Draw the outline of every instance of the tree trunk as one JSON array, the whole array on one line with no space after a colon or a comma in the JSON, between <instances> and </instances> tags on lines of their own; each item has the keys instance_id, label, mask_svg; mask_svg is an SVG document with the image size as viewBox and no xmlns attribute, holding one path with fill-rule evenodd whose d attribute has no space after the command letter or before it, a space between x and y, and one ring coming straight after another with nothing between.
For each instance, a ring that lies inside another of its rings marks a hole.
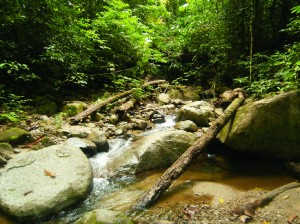
<instances>
[{"instance_id":1,"label":"tree trunk","mask_svg":"<svg viewBox=\"0 0 300 224\"><path fill-rule=\"evenodd\" d=\"M91 114L102 107L119 99L129 95L133 93L135 89L132 89L118 94L109 98L98 103L93 105L86 110L79 114L71 118L70 119L71 123L74 124L78 123L81 120L87 116ZM156 80L144 84L140 87L143 88L145 88L150 85L154 85L164 83L168 81L162 80Z\"/></svg>"},{"instance_id":2,"label":"tree trunk","mask_svg":"<svg viewBox=\"0 0 300 224\"><path fill-rule=\"evenodd\" d=\"M238 98L233 101L225 111L224 114L220 115L213 123L204 135L201 136L192 146L188 148L186 152L174 162L172 166L168 168L165 172L160 178L138 201L131 209L129 212L133 212L139 210L143 210L148 207L156 201L160 196L172 183L175 180L186 170L191 163L193 159L203 152L206 147L213 141L216 136L235 113L238 108L242 105L245 99L245 94L241 89L237 89L233 91L235 91Z\"/></svg>"}]
</instances>

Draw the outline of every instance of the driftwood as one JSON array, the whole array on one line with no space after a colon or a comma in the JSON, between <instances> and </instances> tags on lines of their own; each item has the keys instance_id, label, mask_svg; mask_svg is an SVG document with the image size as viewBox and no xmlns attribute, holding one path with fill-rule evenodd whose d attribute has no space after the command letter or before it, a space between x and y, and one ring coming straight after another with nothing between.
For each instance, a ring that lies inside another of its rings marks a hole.
<instances>
[{"instance_id":1,"label":"driftwood","mask_svg":"<svg viewBox=\"0 0 300 224\"><path fill-rule=\"evenodd\" d=\"M270 202L276 197L280 194L290 189L300 187L300 183L296 182L292 182L290 183L277 188L254 200L245 205L243 205L234 209L232 212L233 214L240 215L246 214L250 211L253 211L260 207L263 207Z\"/></svg>"},{"instance_id":2,"label":"driftwood","mask_svg":"<svg viewBox=\"0 0 300 224\"><path fill-rule=\"evenodd\" d=\"M216 136L235 113L238 108L242 105L245 99L245 94L241 89L237 89L237 97L230 105L225 111L224 114L220 115L213 123L204 135L201 136L192 146L187 149L185 153L174 162L172 166L168 168L165 172L160 178L137 202L129 211L129 213L134 212L138 210L143 210L148 207L156 201L165 190L167 190L174 180L176 180L188 167L191 164L192 160L202 153L203 153L206 147L213 141Z\"/></svg>"},{"instance_id":3,"label":"driftwood","mask_svg":"<svg viewBox=\"0 0 300 224\"><path fill-rule=\"evenodd\" d=\"M119 99L127 96L131 94L136 90L134 89L132 89L118 94L100 102L93 105L86 110L79 114L71 118L70 119L71 123L73 124L77 123L94 112L102 107L115 101ZM164 83L168 81L162 80L156 80L154 81L148 82L142 85L141 88L145 88L150 85L154 85Z\"/></svg>"}]
</instances>

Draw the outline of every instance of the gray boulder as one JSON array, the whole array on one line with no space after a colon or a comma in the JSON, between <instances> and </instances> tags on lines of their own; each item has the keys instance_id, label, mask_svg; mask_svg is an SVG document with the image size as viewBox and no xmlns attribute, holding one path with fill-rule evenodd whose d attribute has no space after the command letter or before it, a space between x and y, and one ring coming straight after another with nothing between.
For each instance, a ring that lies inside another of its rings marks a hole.
<instances>
[{"instance_id":1,"label":"gray boulder","mask_svg":"<svg viewBox=\"0 0 300 224\"><path fill-rule=\"evenodd\" d=\"M111 158L106 168L110 175L115 175L119 173L128 173L126 174L138 173L144 171L167 167L177 160L185 151L185 150L195 142L197 138L195 134L181 130L163 130L155 133L141 138L135 142L123 152L122 151L122 156L116 156L116 158Z\"/></svg>"},{"instance_id":2,"label":"gray boulder","mask_svg":"<svg viewBox=\"0 0 300 224\"><path fill-rule=\"evenodd\" d=\"M240 108L238 110L233 121L227 124L219 135L220 140L228 146L236 150L244 152L268 156L276 157L289 160L296 160L300 161L300 109L300 91L295 92L285 93L273 97L246 104Z\"/></svg>"},{"instance_id":3,"label":"gray boulder","mask_svg":"<svg viewBox=\"0 0 300 224\"><path fill-rule=\"evenodd\" d=\"M88 140L94 143L97 147L97 152L107 152L109 149L109 145L106 136L105 132L96 132L94 131L87 136L87 140Z\"/></svg>"},{"instance_id":4,"label":"gray boulder","mask_svg":"<svg viewBox=\"0 0 300 224\"><path fill-rule=\"evenodd\" d=\"M0 208L5 212L18 220L29 221L33 221L61 211L62 210L84 198L89 192L92 181L92 171L89 161L79 148L66 145L55 145L37 151L33 151L16 155L13 159L11 159L1 173L0 178Z\"/></svg>"},{"instance_id":5,"label":"gray boulder","mask_svg":"<svg viewBox=\"0 0 300 224\"><path fill-rule=\"evenodd\" d=\"M184 120L186 121L181 121L176 123L174 127L177 129L186 131L190 132L194 132L198 131L198 127L197 126L194 122L189 120Z\"/></svg>"},{"instance_id":6,"label":"gray boulder","mask_svg":"<svg viewBox=\"0 0 300 224\"><path fill-rule=\"evenodd\" d=\"M80 148L88 157L90 157L96 154L97 154L97 148L96 144L91 141L86 139L82 139L77 137L73 137L66 140L66 144L76 147Z\"/></svg>"},{"instance_id":7,"label":"gray boulder","mask_svg":"<svg viewBox=\"0 0 300 224\"><path fill-rule=\"evenodd\" d=\"M162 103L165 104L166 104L170 103L171 99L169 95L170 94L162 93L158 95L157 100Z\"/></svg>"},{"instance_id":8,"label":"gray boulder","mask_svg":"<svg viewBox=\"0 0 300 224\"><path fill-rule=\"evenodd\" d=\"M213 119L215 118L214 107L209 103L205 101L195 101L184 106L178 111L177 120L178 121L190 120L200 126L209 126L209 122Z\"/></svg>"}]
</instances>

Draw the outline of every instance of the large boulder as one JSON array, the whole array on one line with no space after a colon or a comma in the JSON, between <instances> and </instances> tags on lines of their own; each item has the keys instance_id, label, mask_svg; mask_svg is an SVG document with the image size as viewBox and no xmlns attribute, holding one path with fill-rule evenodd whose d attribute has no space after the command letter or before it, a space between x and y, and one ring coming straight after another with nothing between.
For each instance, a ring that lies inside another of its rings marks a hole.
<instances>
[{"instance_id":1,"label":"large boulder","mask_svg":"<svg viewBox=\"0 0 300 224\"><path fill-rule=\"evenodd\" d=\"M233 121L230 122L224 127L219 136L221 141L231 148L244 152L253 153L268 156L276 157L289 160L300 160L300 108L300 91L285 93L269 98L246 104L240 108L238 110Z\"/></svg>"},{"instance_id":2,"label":"large boulder","mask_svg":"<svg viewBox=\"0 0 300 224\"><path fill-rule=\"evenodd\" d=\"M137 173L149 170L168 167L180 157L185 151L185 150L195 142L197 138L195 134L181 130L163 130L165 131L160 131L147 136L143 137L135 142L123 152L122 151L122 156L117 155L116 158L111 158L108 164L106 169L108 170L110 175L115 175L121 172L129 173Z\"/></svg>"},{"instance_id":3,"label":"large boulder","mask_svg":"<svg viewBox=\"0 0 300 224\"><path fill-rule=\"evenodd\" d=\"M29 140L30 136L30 133L23 129L14 127L15 128L10 128L6 130L1 133L0 134L0 142L7 142L13 145L21 144Z\"/></svg>"},{"instance_id":4,"label":"large boulder","mask_svg":"<svg viewBox=\"0 0 300 224\"><path fill-rule=\"evenodd\" d=\"M209 122L213 119L215 118L214 107L209 103L205 101L195 101L184 106L178 111L177 120L178 121L190 120L200 126L205 127L209 126Z\"/></svg>"},{"instance_id":5,"label":"large boulder","mask_svg":"<svg viewBox=\"0 0 300 224\"><path fill-rule=\"evenodd\" d=\"M61 211L62 210L84 198L89 192L92 181L92 172L90 164L87 158L79 148L66 145L55 145L37 151L33 151L16 155L13 159L11 159L1 173L0 178L0 208L6 213L19 220L33 221Z\"/></svg>"}]
</instances>

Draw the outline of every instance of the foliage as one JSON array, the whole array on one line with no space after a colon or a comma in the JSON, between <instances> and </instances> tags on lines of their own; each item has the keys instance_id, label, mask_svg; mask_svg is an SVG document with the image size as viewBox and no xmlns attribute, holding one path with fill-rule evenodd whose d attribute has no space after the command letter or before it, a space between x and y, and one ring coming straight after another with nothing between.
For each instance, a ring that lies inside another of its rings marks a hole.
<instances>
[{"instance_id":1,"label":"foliage","mask_svg":"<svg viewBox=\"0 0 300 224\"><path fill-rule=\"evenodd\" d=\"M254 72L255 76L254 82L248 84L248 80L246 77L240 78L235 79L236 84L242 86L248 90L249 94L252 94L258 97L263 97L270 92L276 92L278 91L283 92L292 90L299 89L300 85L299 75L300 71L300 42L295 42L294 44L286 46L285 51L281 52L278 51L270 56L263 54L257 53L254 57ZM288 24L288 29L284 30L294 34L294 32L296 21L300 21L299 13L300 15L300 8L298 6L292 10L297 15L292 20L290 24ZM249 63L244 63L244 66L249 66ZM299 11L296 10L298 7Z\"/></svg>"},{"instance_id":2,"label":"foliage","mask_svg":"<svg viewBox=\"0 0 300 224\"><path fill-rule=\"evenodd\" d=\"M29 99L25 99L23 96L19 96L12 93L10 93L3 88L3 85L0 85L0 103L1 107L0 112L0 123L3 122L11 122L15 123L19 122L26 117L26 110L27 112L30 107L27 105L31 102Z\"/></svg>"},{"instance_id":3,"label":"foliage","mask_svg":"<svg viewBox=\"0 0 300 224\"><path fill-rule=\"evenodd\" d=\"M34 95L49 94L62 99L73 93L89 90L98 90L108 85L112 91L122 91L129 88L136 88L135 97L139 98L144 96L143 90L138 88L142 79L148 75L167 78L171 81L210 86L219 83L231 85L234 78L249 89L250 93L262 95L270 91L283 91L298 88L299 72L299 32L300 28L299 15L300 10L298 0L270 0L266 1L224 0L109 0L102 1L88 0L72 0L68 1L50 0L31 1L23 0L1 0L0 7L1 30L0 35L0 75L1 91L5 90L6 103L14 96L25 96L15 104L24 105L21 101ZM254 80L250 87L248 81L243 77L249 69L250 36L249 25L253 25L253 70ZM5 113L16 112L13 107L7 107ZM294 18L289 22L292 7ZM14 119L11 113L6 119ZM280 32L284 27L286 32Z\"/></svg>"}]
</instances>

